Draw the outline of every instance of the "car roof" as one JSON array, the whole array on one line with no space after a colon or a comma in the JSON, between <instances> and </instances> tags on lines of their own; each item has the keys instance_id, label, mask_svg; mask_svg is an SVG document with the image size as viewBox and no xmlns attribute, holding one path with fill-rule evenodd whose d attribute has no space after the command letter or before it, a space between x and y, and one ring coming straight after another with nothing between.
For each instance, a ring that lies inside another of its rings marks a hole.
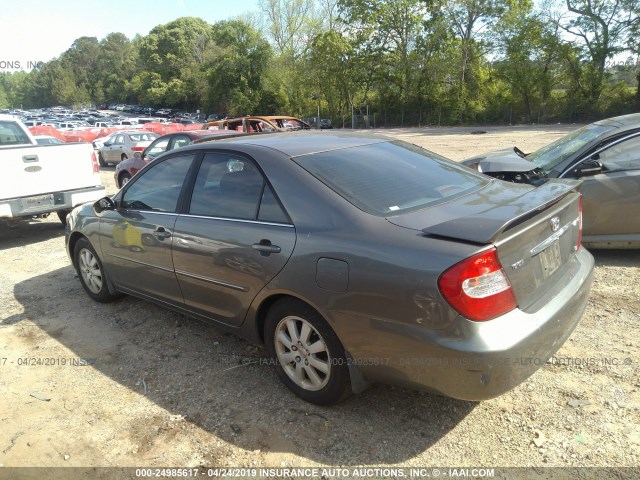
<instances>
[{"instance_id":1,"label":"car roof","mask_svg":"<svg viewBox=\"0 0 640 480\"><path fill-rule=\"evenodd\" d=\"M636 128L640 128L640 113L632 114L604 119L593 123L602 126L622 128L623 129Z\"/></svg>"},{"instance_id":2,"label":"car roof","mask_svg":"<svg viewBox=\"0 0 640 480\"><path fill-rule=\"evenodd\" d=\"M215 144L218 148L222 145L235 146L241 145L262 147L276 150L290 157L297 157L306 155L386 142L392 140L380 135L345 132L328 133L324 132L318 132L264 133L243 135L238 137L214 142L201 143L184 148L197 149L206 149Z\"/></svg>"},{"instance_id":3,"label":"car roof","mask_svg":"<svg viewBox=\"0 0 640 480\"><path fill-rule=\"evenodd\" d=\"M224 135L230 136L235 135L242 135L242 132L237 132L233 130L185 130L183 131L173 132L165 134L158 138L168 138L180 135L184 135L188 136L191 140L198 140L210 137L214 137Z\"/></svg>"}]
</instances>

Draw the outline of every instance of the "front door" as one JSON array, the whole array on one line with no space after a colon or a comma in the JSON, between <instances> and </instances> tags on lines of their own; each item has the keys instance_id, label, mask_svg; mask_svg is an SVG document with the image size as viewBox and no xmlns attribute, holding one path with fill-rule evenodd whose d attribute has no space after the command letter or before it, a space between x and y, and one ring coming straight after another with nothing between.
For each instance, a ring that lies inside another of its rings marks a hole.
<instances>
[{"instance_id":1,"label":"front door","mask_svg":"<svg viewBox=\"0 0 640 480\"><path fill-rule=\"evenodd\" d=\"M595 237L607 235L640 235L640 135L635 135L600 151L596 158L603 166L603 172L590 177L584 177L581 189L583 196L583 207L584 237Z\"/></svg>"},{"instance_id":2,"label":"front door","mask_svg":"<svg viewBox=\"0 0 640 480\"><path fill-rule=\"evenodd\" d=\"M171 248L177 215L177 208L184 181L194 158L194 153L171 158L153 165L141 175L134 178L121 193L117 199L117 210L107 212L101 217L100 232L100 244L108 273L112 281L120 288L171 303L183 305L183 298L174 271Z\"/></svg>"}]
</instances>

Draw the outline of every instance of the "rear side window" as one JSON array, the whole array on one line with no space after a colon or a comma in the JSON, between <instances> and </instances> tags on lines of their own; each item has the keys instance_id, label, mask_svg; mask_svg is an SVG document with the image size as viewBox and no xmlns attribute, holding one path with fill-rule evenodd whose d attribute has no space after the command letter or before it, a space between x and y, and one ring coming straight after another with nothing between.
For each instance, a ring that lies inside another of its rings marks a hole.
<instances>
[{"instance_id":1,"label":"rear side window","mask_svg":"<svg viewBox=\"0 0 640 480\"><path fill-rule=\"evenodd\" d=\"M189 213L195 215L252 220L281 223L289 223L289 218L283 210L270 187L265 181L263 176L249 160L229 154L219 153L206 153L196 179L190 205Z\"/></svg>"},{"instance_id":2,"label":"rear side window","mask_svg":"<svg viewBox=\"0 0 640 480\"><path fill-rule=\"evenodd\" d=\"M391 216L435 205L466 194L480 188L488 183L488 179L429 151L405 142L393 141L303 156L294 158L297 163L348 201L365 212L379 216Z\"/></svg>"},{"instance_id":3,"label":"rear side window","mask_svg":"<svg viewBox=\"0 0 640 480\"><path fill-rule=\"evenodd\" d=\"M32 144L28 137L23 130L19 127L17 123L13 122L0 122L0 146L9 145L17 145Z\"/></svg>"}]
</instances>

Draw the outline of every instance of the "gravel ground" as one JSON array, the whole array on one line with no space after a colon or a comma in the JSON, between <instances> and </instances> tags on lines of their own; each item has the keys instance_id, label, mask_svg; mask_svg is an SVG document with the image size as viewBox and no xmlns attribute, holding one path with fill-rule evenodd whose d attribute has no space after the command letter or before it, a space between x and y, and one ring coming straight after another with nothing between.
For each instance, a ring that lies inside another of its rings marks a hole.
<instances>
[{"instance_id":1,"label":"gravel ground","mask_svg":"<svg viewBox=\"0 0 640 480\"><path fill-rule=\"evenodd\" d=\"M640 257L633 251L593 251L597 263L590 301L581 323L555 357L524 384L497 399L476 403L452 400L425 393L378 385L329 409L308 404L293 395L279 382L273 369L258 362L264 351L238 338L130 296L109 305L93 303L83 291L65 253L63 230L55 217L10 228L0 225L0 466L161 466L294 467L311 466L548 467L636 467L640 467L640 382L638 326L640 322ZM478 128L400 129L383 132L424 146L457 160L485 151L515 145L528 152L572 130L575 126L479 128L486 134L472 135ZM109 192L114 192L113 168L105 168L102 178Z\"/></svg>"}]
</instances>

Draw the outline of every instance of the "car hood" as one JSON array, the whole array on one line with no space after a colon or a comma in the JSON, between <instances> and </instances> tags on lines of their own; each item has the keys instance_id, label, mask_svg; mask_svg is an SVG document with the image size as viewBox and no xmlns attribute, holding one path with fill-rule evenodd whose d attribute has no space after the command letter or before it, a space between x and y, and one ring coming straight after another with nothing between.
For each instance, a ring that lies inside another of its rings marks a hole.
<instances>
[{"instance_id":1,"label":"car hood","mask_svg":"<svg viewBox=\"0 0 640 480\"><path fill-rule=\"evenodd\" d=\"M401 227L418 230L429 236L443 237L480 244L488 244L494 242L501 233L537 214L573 191L578 191L581 181L573 181L552 179L538 187L493 180L485 187L459 198L437 206L387 218L389 222Z\"/></svg>"},{"instance_id":2,"label":"car hood","mask_svg":"<svg viewBox=\"0 0 640 480\"><path fill-rule=\"evenodd\" d=\"M478 170L482 173L515 172L526 172L531 171L537 168L535 164L522 157L516 152L516 148L508 148L499 150L478 156L465 160L460 163Z\"/></svg>"}]
</instances>

